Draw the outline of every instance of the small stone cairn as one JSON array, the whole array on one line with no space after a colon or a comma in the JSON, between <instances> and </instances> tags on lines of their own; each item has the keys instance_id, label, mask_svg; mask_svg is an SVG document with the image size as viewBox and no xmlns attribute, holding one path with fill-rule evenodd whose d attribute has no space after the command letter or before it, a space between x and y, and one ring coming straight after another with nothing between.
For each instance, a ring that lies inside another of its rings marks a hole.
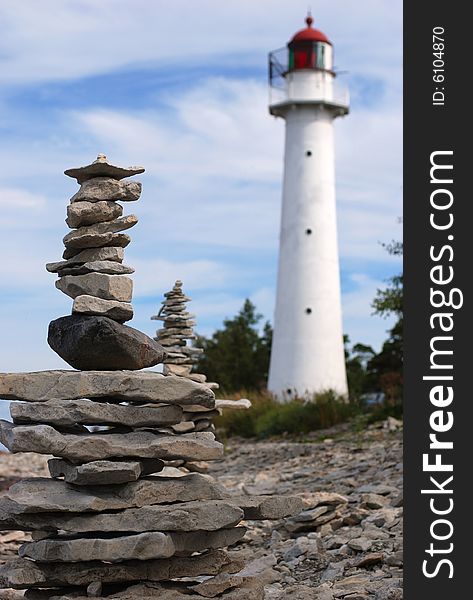
<instances>
[{"instance_id":1,"label":"small stone cairn","mask_svg":"<svg viewBox=\"0 0 473 600\"><path fill-rule=\"evenodd\" d=\"M196 338L193 330L195 315L188 313L186 305L192 299L185 295L182 289L183 281L177 280L172 290L164 294L165 299L158 314L150 318L154 320L163 321L163 328L157 330L155 339L166 349L166 356L163 361L163 373L185 377L200 383L206 383L206 379L205 375L191 372L193 367L198 361L198 355L203 354L203 349L186 345L188 341ZM217 383L207 383L212 388L219 388Z\"/></svg>"},{"instance_id":2,"label":"small stone cairn","mask_svg":"<svg viewBox=\"0 0 473 600\"><path fill-rule=\"evenodd\" d=\"M234 496L208 476L172 469L173 461L222 460L223 447L209 430L181 433L169 427L182 422L184 412L214 411L216 398L209 386L189 378L142 370L164 361L165 351L155 340L122 323L132 317L130 268L122 265L123 249L131 240L121 232L137 222L136 217L121 217L122 209L116 201L138 200L140 184L120 181L145 169L134 167L126 169L109 164L102 155L93 164L66 172L82 185L68 208L68 225L75 230L65 237L64 262L48 265L48 270L59 275L57 288L74 298L72 314L50 323L48 343L74 370L41 371L29 373L0 373L0 399L10 400L12 422L0 421L0 441L12 452L31 452L49 455L50 478L27 478L13 485L0 500L0 529L31 532L32 540L19 547L20 558L0 567L0 588L23 590L27 600L85 600L91 598L123 600L195 600L218 597L227 600L259 600L264 594L261 582L243 570L244 565L227 549L245 535L244 519L277 519L301 512L302 502L298 497Z\"/></svg>"},{"instance_id":3,"label":"small stone cairn","mask_svg":"<svg viewBox=\"0 0 473 600\"><path fill-rule=\"evenodd\" d=\"M218 389L218 383L207 382L206 375L191 371L204 351L202 348L187 345L187 341L196 338L193 328L196 324L194 315L187 312L187 303L192 300L183 291L183 282L177 279L172 290L164 294L165 299L157 315L151 317L151 319L163 321L163 328L157 330L155 340L166 350L166 356L163 361L163 373L187 378L193 381L204 384L212 389ZM251 403L248 399L234 400L215 399L215 409L203 409L198 412L184 411L183 415L184 419L181 423L172 426L172 430L181 432L192 431L216 431L211 419L221 414L224 408L239 409L246 409L251 407ZM194 463L184 465L192 469L200 467Z\"/></svg>"}]
</instances>

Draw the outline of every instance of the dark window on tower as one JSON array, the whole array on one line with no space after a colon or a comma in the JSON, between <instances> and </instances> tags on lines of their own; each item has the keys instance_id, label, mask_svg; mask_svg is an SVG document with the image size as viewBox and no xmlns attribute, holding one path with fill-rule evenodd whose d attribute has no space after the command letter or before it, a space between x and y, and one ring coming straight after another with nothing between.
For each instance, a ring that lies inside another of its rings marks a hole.
<instances>
[{"instance_id":1,"label":"dark window on tower","mask_svg":"<svg viewBox=\"0 0 473 600\"><path fill-rule=\"evenodd\" d=\"M312 152L309 150L306 151L306 156L312 156Z\"/></svg>"},{"instance_id":2,"label":"dark window on tower","mask_svg":"<svg viewBox=\"0 0 473 600\"><path fill-rule=\"evenodd\" d=\"M312 233L312 229L308 228L305 231L305 232L307 235L311 235Z\"/></svg>"},{"instance_id":3,"label":"dark window on tower","mask_svg":"<svg viewBox=\"0 0 473 600\"><path fill-rule=\"evenodd\" d=\"M317 58L316 67L321 69L325 69L325 48L324 44L320 43L317 43Z\"/></svg>"},{"instance_id":4,"label":"dark window on tower","mask_svg":"<svg viewBox=\"0 0 473 600\"><path fill-rule=\"evenodd\" d=\"M306 308L306 311L305 309L306 314L310 314L312 313L312 309L310 308Z\"/></svg>"}]
</instances>

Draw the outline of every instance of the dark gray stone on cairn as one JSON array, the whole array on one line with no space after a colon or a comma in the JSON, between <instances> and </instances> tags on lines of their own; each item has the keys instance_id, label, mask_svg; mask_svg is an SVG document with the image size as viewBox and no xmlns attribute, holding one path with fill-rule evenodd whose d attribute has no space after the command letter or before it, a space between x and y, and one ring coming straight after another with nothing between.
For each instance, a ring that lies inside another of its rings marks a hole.
<instances>
[{"instance_id":1,"label":"dark gray stone on cairn","mask_svg":"<svg viewBox=\"0 0 473 600\"><path fill-rule=\"evenodd\" d=\"M49 324L48 341L51 348L69 364L74 368L81 370L137 370L153 366L161 362L165 355L164 349L153 340L140 331L117 322L107 317L79 315L72 315L54 320Z\"/></svg>"},{"instance_id":2,"label":"dark gray stone on cairn","mask_svg":"<svg viewBox=\"0 0 473 600\"><path fill-rule=\"evenodd\" d=\"M244 519L269 519L295 515L303 509L300 498L234 496L208 476L197 472L206 461L223 459L223 445L215 439L212 420L221 409L205 376L191 371L202 350L186 345L193 336L194 317L186 311L187 298L179 281L166 296L159 316L164 328L157 333L162 345L137 330L122 324L133 316L131 269L122 263L129 237L121 232L137 223L135 216L122 216L123 209L116 201L136 201L141 194L141 184L121 180L144 171L141 167L115 167L101 154L93 164L65 172L82 184L68 208L67 224L74 230L64 238L66 260L48 264L47 270L58 275L57 288L74 299L71 315L54 320L49 327L48 341L51 347L75 369L26 373L0 373L0 399L13 400L10 410L14 423L0 420L0 441L13 452L35 452L52 456L48 462L51 478L31 478L15 483L0 499L0 529L30 531L32 540L19 547L20 558L0 567L0 585L25 591L25 600L87 600L91 598L130 600L197 600L208 597L226 600L263 600L263 583L257 574L244 572L242 562L230 557L227 548L242 539L247 529L238 525ZM165 360L164 373L141 370Z\"/></svg>"},{"instance_id":3,"label":"dark gray stone on cairn","mask_svg":"<svg viewBox=\"0 0 473 600\"><path fill-rule=\"evenodd\" d=\"M180 406L146 404L137 406L115 404L104 402L96 402L85 399L77 399L75 400L53 400L43 403L21 403L13 402L10 406L10 414L15 424L28 424L41 423L56 426L71 426L77 423L87 425L119 425L129 427L159 427L179 423L182 419L183 411Z\"/></svg>"},{"instance_id":4,"label":"dark gray stone on cairn","mask_svg":"<svg viewBox=\"0 0 473 600\"><path fill-rule=\"evenodd\" d=\"M118 564L109 564L96 561L88 561L63 565L58 569L56 564L38 563L18 559L6 565L0 566L0 585L18 589L52 586L86 586L95 578L99 577L104 584L147 580L152 581L165 581L172 578L207 576L218 574L222 570L232 572L240 569L242 565L231 559L224 550L212 550L206 554L187 557L175 557L166 560L134 561Z\"/></svg>"},{"instance_id":5,"label":"dark gray stone on cairn","mask_svg":"<svg viewBox=\"0 0 473 600\"><path fill-rule=\"evenodd\" d=\"M48 466L52 478L64 477L64 482L79 485L84 485L88 486L95 485L113 485L136 481L141 477L154 473L160 472L164 468L165 463L159 459L123 460L116 459L112 461L96 461L80 464L74 464L62 459L55 458L48 460Z\"/></svg>"}]
</instances>

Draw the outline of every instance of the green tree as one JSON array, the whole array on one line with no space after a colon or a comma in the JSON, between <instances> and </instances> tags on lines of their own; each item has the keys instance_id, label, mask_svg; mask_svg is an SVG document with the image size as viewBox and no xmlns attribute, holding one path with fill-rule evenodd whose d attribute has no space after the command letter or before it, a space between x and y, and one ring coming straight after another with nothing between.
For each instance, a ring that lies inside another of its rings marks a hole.
<instances>
[{"instance_id":1,"label":"green tree","mask_svg":"<svg viewBox=\"0 0 473 600\"><path fill-rule=\"evenodd\" d=\"M344 335L345 355L347 376L350 398L354 400L360 397L360 395L371 390L370 379L367 373L367 366L370 360L375 356L375 352L371 346L359 343L350 347L350 340L348 335Z\"/></svg>"},{"instance_id":2,"label":"green tree","mask_svg":"<svg viewBox=\"0 0 473 600\"><path fill-rule=\"evenodd\" d=\"M197 335L196 344L205 350L195 369L206 375L209 380L218 382L223 390L229 393L241 390L261 390L265 388L268 374L272 335L272 329L270 323L266 322L260 335L258 325L263 317L256 312L256 307L247 299L239 312L234 318L224 320L222 329L215 331L211 338Z\"/></svg>"},{"instance_id":3,"label":"green tree","mask_svg":"<svg viewBox=\"0 0 473 600\"><path fill-rule=\"evenodd\" d=\"M403 310L403 274L401 273L391 277L387 281L388 285L384 290L378 289L372 304L375 314L385 317L395 314L402 322ZM403 246L402 242L393 241L389 244L383 244L383 247L387 250L389 254L396 256L402 256L403 252Z\"/></svg>"},{"instance_id":4,"label":"green tree","mask_svg":"<svg viewBox=\"0 0 473 600\"><path fill-rule=\"evenodd\" d=\"M367 372L369 380L374 383L376 389L384 392L389 403L399 399L402 393L403 374L403 274L401 273L388 279L388 286L382 290L378 289L376 296L373 301L374 314L377 314L385 318L391 315L397 316L396 324L388 331L389 337L384 343L380 353L372 357L367 363ZM384 246L391 255L401 256L403 252L403 243L394 241Z\"/></svg>"}]
</instances>

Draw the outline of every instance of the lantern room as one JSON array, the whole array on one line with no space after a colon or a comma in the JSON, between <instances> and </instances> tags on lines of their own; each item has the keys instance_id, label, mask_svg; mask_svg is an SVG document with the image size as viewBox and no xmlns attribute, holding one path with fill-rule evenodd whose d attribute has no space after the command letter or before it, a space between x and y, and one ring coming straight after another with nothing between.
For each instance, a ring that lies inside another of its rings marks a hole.
<instances>
[{"instance_id":1,"label":"lantern room","mask_svg":"<svg viewBox=\"0 0 473 600\"><path fill-rule=\"evenodd\" d=\"M309 14L306 19L307 27L296 33L288 44L288 71L298 70L303 69L332 70L332 45L324 33L319 30L312 27L313 19Z\"/></svg>"},{"instance_id":2,"label":"lantern room","mask_svg":"<svg viewBox=\"0 0 473 600\"><path fill-rule=\"evenodd\" d=\"M305 19L306 27L295 34L285 47L274 51L269 54L269 95L270 113L276 116L284 116L287 111L297 105L310 106L332 112L334 117L347 114L349 102L347 89L335 81L336 75L333 65L333 45L323 32L313 27L313 17L309 14Z\"/></svg>"}]
</instances>

